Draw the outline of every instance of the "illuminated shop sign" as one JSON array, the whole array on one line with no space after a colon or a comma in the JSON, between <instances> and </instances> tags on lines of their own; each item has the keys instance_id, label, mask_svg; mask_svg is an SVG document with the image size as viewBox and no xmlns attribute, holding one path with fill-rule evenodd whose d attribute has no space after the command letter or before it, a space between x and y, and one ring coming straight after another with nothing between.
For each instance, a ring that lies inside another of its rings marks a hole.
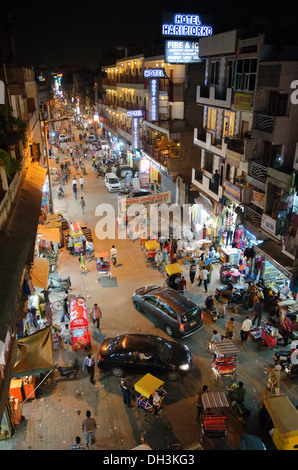
<instances>
[{"instance_id":1,"label":"illuminated shop sign","mask_svg":"<svg viewBox=\"0 0 298 470\"><path fill-rule=\"evenodd\" d=\"M174 40L165 40L165 61L168 63L197 63L203 61L199 56L199 41Z\"/></svg>"},{"instance_id":2,"label":"illuminated shop sign","mask_svg":"<svg viewBox=\"0 0 298 470\"><path fill-rule=\"evenodd\" d=\"M139 148L139 120L137 117L133 117L132 122L132 140L133 140L132 144L133 150L138 150Z\"/></svg>"},{"instance_id":3,"label":"illuminated shop sign","mask_svg":"<svg viewBox=\"0 0 298 470\"><path fill-rule=\"evenodd\" d=\"M160 68L161 69L145 69L144 72L144 78L165 78L165 70Z\"/></svg>"},{"instance_id":4,"label":"illuminated shop sign","mask_svg":"<svg viewBox=\"0 0 298 470\"><path fill-rule=\"evenodd\" d=\"M209 36L213 34L213 28L209 25L205 25L203 21L199 15L191 14L173 14L169 13L163 15L164 19L162 26L162 34L165 36L171 36L194 37L204 37Z\"/></svg>"},{"instance_id":5,"label":"illuminated shop sign","mask_svg":"<svg viewBox=\"0 0 298 470\"><path fill-rule=\"evenodd\" d=\"M151 121L157 121L159 118L159 80L157 79L153 79L151 78L149 82L149 116Z\"/></svg>"},{"instance_id":6,"label":"illuminated shop sign","mask_svg":"<svg viewBox=\"0 0 298 470\"><path fill-rule=\"evenodd\" d=\"M141 110L129 110L131 111L127 111L127 117L142 117L143 115L143 111Z\"/></svg>"}]
</instances>

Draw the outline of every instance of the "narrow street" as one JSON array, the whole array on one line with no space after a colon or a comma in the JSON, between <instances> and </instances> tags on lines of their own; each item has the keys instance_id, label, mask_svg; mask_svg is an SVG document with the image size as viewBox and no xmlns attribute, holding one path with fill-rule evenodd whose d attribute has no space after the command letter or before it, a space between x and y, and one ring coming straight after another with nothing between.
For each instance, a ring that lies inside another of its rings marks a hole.
<instances>
[{"instance_id":1,"label":"narrow street","mask_svg":"<svg viewBox=\"0 0 298 470\"><path fill-rule=\"evenodd\" d=\"M191 373L175 382L165 381L167 395L164 416L148 419L135 407L128 409L123 405L119 379L95 369L95 386L90 383L88 375L80 372L76 380L61 379L55 369L53 383L49 380L39 388L36 400L27 401L22 408L23 420L16 430L15 436L0 443L0 450L54 450L67 450L79 434L82 438L81 425L88 408L97 422L96 441L94 448L98 450L128 450L140 444L143 434L152 450L166 449L167 445L179 442L183 449L191 448L200 442L200 432L197 419L196 396L203 384L207 384L212 391L225 391L226 382L214 384L211 379L211 356L205 347L205 342L210 340L214 327L223 335L227 318L220 318L215 325L209 317L204 316L204 327L192 336L178 341L187 345L192 353L193 365ZM57 199L57 187L53 186L54 212L61 213L68 222L84 220L92 233L95 251L109 251L114 243L117 249L119 266L112 268L113 279L104 279L98 282L95 261L86 261L89 271L85 274L80 273L78 258L70 255L66 248L60 249L58 270L52 276L59 277L71 276L72 294L85 296L89 310L97 302L103 313L99 333L90 325L92 352L96 358L99 346L105 337L111 337L123 333L147 333L169 338L149 317L136 311L131 300L134 290L144 285L164 285L164 280L159 271L146 266L144 254L139 240L98 240L95 235L95 228L99 218L96 214L96 207L103 203L111 204L117 209L117 193L108 193L102 177L97 178L91 167L91 153L85 163L87 172L83 190L78 189L78 200L74 198L70 177L67 185L63 187L65 194L62 199ZM240 328L247 312L227 315L235 318L234 342L240 351L237 369L237 380L243 380L247 393L246 406L252 413L245 427L232 413L228 413L228 435L225 440L204 442L205 450L227 449L236 450L242 433L259 434L258 404L264 395L268 378L267 372L273 365L274 351L250 340L245 344L240 343ZM206 295L203 288L189 282L188 265L183 267L187 285L186 295L203 307ZM74 352L69 349L55 351L55 364L67 363L76 356L82 364L85 355L84 351ZM294 391L295 386L291 379L282 377L281 390L296 404L297 397ZM211 294L219 284L219 264L214 266L210 288ZM62 292L51 291L50 298L52 302L62 297ZM81 195L86 200L86 207L84 216L79 203ZM60 324L61 312L53 311L55 323ZM136 382L141 376L130 376L131 382ZM78 131L73 130L78 143ZM71 166L71 170L74 175L76 170Z\"/></svg>"}]
</instances>

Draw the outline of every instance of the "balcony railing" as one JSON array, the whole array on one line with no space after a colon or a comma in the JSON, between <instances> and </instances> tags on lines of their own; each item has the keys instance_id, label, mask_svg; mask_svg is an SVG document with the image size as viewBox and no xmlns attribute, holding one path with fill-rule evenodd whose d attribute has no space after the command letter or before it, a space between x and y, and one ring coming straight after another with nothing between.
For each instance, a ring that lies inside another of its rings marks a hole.
<instances>
[{"instance_id":1,"label":"balcony railing","mask_svg":"<svg viewBox=\"0 0 298 470\"><path fill-rule=\"evenodd\" d=\"M263 183L266 183L268 171L266 167L258 163L254 162L250 162L249 167L249 176Z\"/></svg>"},{"instance_id":2,"label":"balcony railing","mask_svg":"<svg viewBox=\"0 0 298 470\"><path fill-rule=\"evenodd\" d=\"M245 206L245 220L250 223L254 225L256 227L261 227L262 217L263 216L254 210L249 206Z\"/></svg>"},{"instance_id":3,"label":"balcony railing","mask_svg":"<svg viewBox=\"0 0 298 470\"><path fill-rule=\"evenodd\" d=\"M272 134L274 129L275 117L263 114L256 114L255 117L254 128L260 131Z\"/></svg>"}]
</instances>

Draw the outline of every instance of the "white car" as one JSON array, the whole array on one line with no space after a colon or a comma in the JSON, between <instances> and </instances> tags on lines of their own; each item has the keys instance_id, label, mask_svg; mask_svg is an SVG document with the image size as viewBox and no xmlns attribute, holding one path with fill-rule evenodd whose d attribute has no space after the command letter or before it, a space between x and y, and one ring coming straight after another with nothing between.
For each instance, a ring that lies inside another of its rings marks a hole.
<instances>
[{"instance_id":1,"label":"white car","mask_svg":"<svg viewBox=\"0 0 298 470\"><path fill-rule=\"evenodd\" d=\"M59 140L62 144L62 142L67 142L67 136L64 134L60 134L59 136Z\"/></svg>"},{"instance_id":2,"label":"white car","mask_svg":"<svg viewBox=\"0 0 298 470\"><path fill-rule=\"evenodd\" d=\"M94 134L90 134L88 138L89 142L95 142L96 140L96 136Z\"/></svg>"},{"instance_id":3,"label":"white car","mask_svg":"<svg viewBox=\"0 0 298 470\"><path fill-rule=\"evenodd\" d=\"M121 185L119 180L117 176L113 173L107 173L105 176L105 185L109 191L110 192L116 192L120 190L121 189Z\"/></svg>"}]
</instances>

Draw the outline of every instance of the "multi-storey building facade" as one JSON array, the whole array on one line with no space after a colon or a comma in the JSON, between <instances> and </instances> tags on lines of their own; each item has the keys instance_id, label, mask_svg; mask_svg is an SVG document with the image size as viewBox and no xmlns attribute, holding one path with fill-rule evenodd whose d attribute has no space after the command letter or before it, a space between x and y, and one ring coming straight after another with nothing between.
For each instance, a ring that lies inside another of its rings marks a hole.
<instances>
[{"instance_id":1,"label":"multi-storey building facade","mask_svg":"<svg viewBox=\"0 0 298 470\"><path fill-rule=\"evenodd\" d=\"M185 85L191 75L186 65L169 64L165 63L163 53L150 58L143 54L121 58L104 68L107 77L102 80L102 85L104 92L103 97L99 105L99 113L102 118L102 127L105 134L109 134L123 140L126 149L131 149L133 145L132 118L128 116L127 112L133 110L142 110L139 129L139 148L141 155L150 161L150 183L156 182L161 190L172 190L172 200L178 200L181 193L177 187L179 182L175 179L179 175L183 175L190 184L191 176L191 166L190 161L198 158L200 152L192 148L192 136L193 122L201 122L200 111L197 107L194 113L188 113L188 103L194 102L190 92L195 89L190 82L187 92ZM159 80L158 104L159 111L157 118L153 121L150 116L149 109L150 104L149 85L149 79L144 77L144 69L164 69L166 77ZM203 69L200 63L198 68L193 68L193 74L197 75Z\"/></svg>"},{"instance_id":2,"label":"multi-storey building facade","mask_svg":"<svg viewBox=\"0 0 298 470\"><path fill-rule=\"evenodd\" d=\"M291 85L298 73L297 61L292 61L285 48L277 60L275 54L276 48L265 44L265 35L252 36L242 33L241 35L235 30L200 40L200 53L205 59L205 82L197 86L197 105L204 107L204 125L194 130L194 145L200 148L202 153L201 167L193 168L192 179L193 183L210 203L210 209L215 214L221 211L222 205L230 201L234 207L240 207L241 220L246 228L262 239L270 238L270 243L263 243L263 248L269 257L269 246L272 259L280 253L280 263L291 272L295 255L295 249L293 240L288 241L286 225L282 219L280 206L285 199L290 200L287 213L298 212L294 195L293 168L297 139L298 108L290 101ZM291 253L286 251L286 245L291 246Z\"/></svg>"}]
</instances>

